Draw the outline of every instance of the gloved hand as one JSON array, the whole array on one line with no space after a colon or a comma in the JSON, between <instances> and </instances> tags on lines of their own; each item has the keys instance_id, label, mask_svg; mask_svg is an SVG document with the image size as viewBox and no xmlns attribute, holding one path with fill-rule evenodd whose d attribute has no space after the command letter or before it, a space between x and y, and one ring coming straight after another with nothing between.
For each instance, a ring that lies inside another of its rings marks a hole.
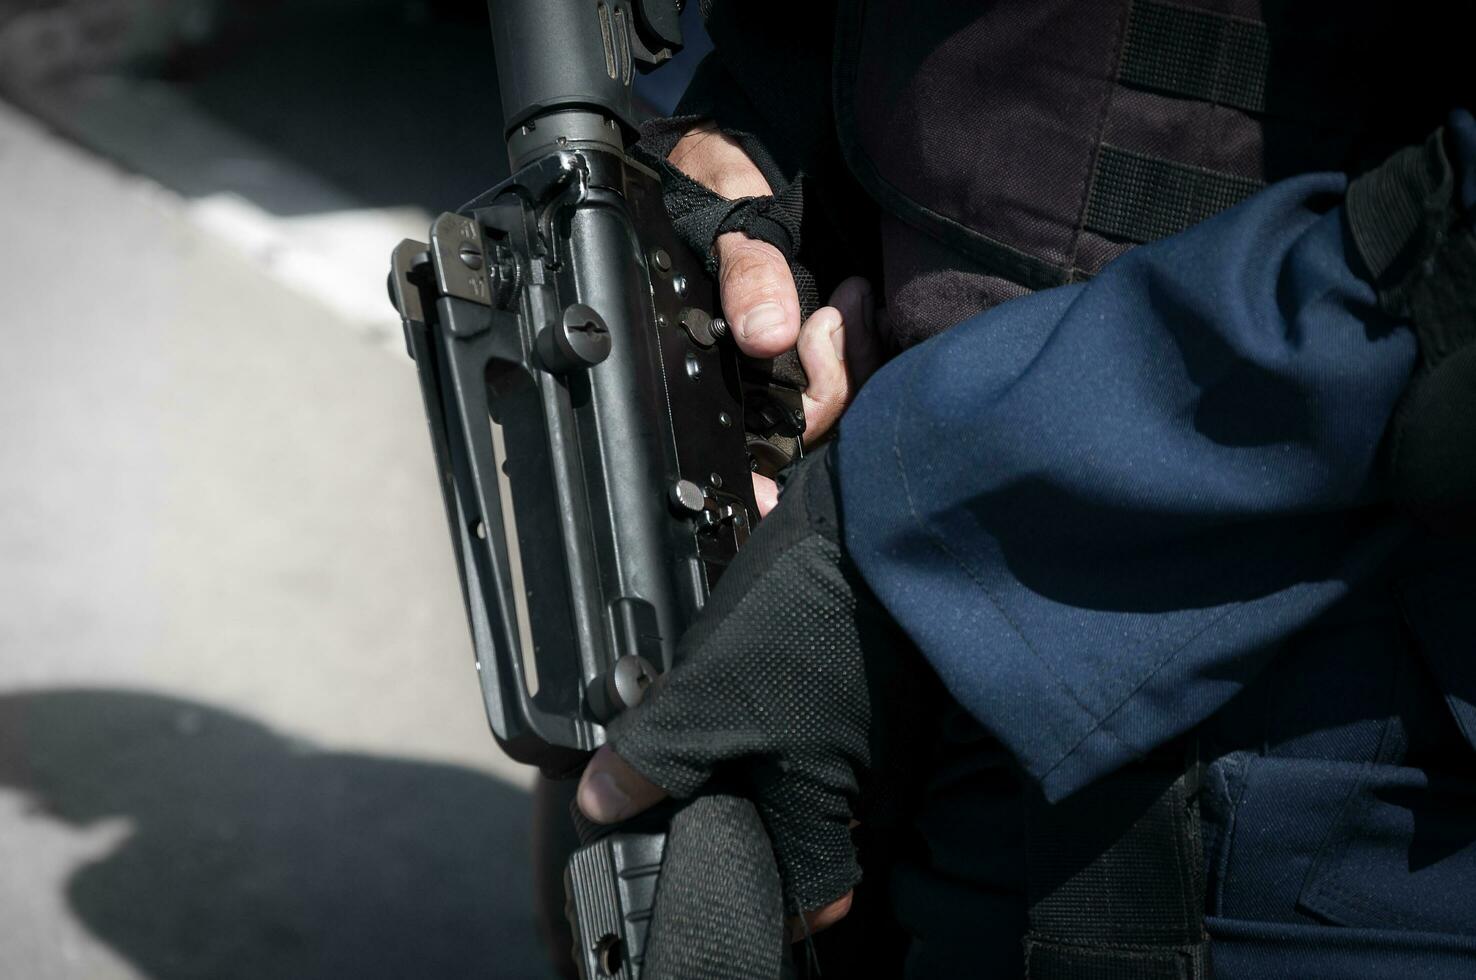
<instances>
[{"instance_id":1,"label":"gloved hand","mask_svg":"<svg viewBox=\"0 0 1476 980\"><path fill-rule=\"evenodd\" d=\"M721 306L740 352L754 359L772 359L795 349L803 376L804 444L816 445L830 432L855 393L882 362L883 341L878 333L871 285L856 275L839 282L822 308L815 278L796 261L800 237L801 181L784 184L778 192L739 141L709 121L675 119L650 122L637 149L662 173L666 206L683 241L707 259L709 271L718 281ZM777 501L777 485L766 476L754 474L754 489L761 516ZM782 177L770 167L773 181Z\"/></svg>"},{"instance_id":2,"label":"gloved hand","mask_svg":"<svg viewBox=\"0 0 1476 980\"><path fill-rule=\"evenodd\" d=\"M926 705L937 689L934 675L869 591L843 550L829 447L799 465L775 511L760 524L746 547L725 573L702 614L680 644L675 667L655 683L641 704L610 724L609 744L596 753L583 775L576 799L586 817L606 824L630 817L667 796L689 797L718 777L726 789L752 798L772 841L789 914L808 913L809 928L821 928L843 916L860 873L849 833L854 818L883 826L896 815L907 790L904 764L929 729Z\"/></svg>"}]
</instances>

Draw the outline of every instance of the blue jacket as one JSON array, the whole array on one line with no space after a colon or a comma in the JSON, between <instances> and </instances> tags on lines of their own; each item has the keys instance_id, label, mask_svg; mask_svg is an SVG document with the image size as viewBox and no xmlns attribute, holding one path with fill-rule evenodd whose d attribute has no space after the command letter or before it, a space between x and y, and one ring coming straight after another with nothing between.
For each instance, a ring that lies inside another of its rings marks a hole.
<instances>
[{"instance_id":1,"label":"blue jacket","mask_svg":"<svg viewBox=\"0 0 1476 980\"><path fill-rule=\"evenodd\" d=\"M1287 180L1187 232L1129 252L1092 280L1010 301L904 353L870 381L847 414L838 447L846 543L868 582L918 645L957 700L1049 798L1059 799L1177 736L1195 729L1214 757L1204 806L1211 921L1222 976L1383 976L1417 962L1422 976L1476 976L1476 564L1468 548L1424 540L1389 504L1377 461L1380 438L1417 362L1413 332L1378 313L1373 288L1350 267L1341 208L1345 177L1326 173ZM1463 114L1454 125L1465 147L1468 205L1476 182L1476 126ZM1371 948L1402 958L1381 965Z\"/></svg>"}]
</instances>

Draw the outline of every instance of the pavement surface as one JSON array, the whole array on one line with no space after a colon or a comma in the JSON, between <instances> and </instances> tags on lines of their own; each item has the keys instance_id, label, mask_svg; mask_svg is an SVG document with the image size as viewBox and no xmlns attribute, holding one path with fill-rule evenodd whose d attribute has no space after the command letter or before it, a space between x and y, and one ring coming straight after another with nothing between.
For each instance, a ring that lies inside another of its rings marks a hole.
<instances>
[{"instance_id":1,"label":"pavement surface","mask_svg":"<svg viewBox=\"0 0 1476 980\"><path fill-rule=\"evenodd\" d=\"M81 87L26 93L30 114L0 101L0 292L6 352L0 359L0 979L546 977L531 918L526 771L499 755L485 725L411 363L394 349L397 327L381 302L384 265L400 227L425 228L420 201L368 202L331 181L279 212L253 199L246 184L296 193L320 178L209 114L170 111L118 129L136 145L192 145L194 168L234 160L205 187L182 189L136 165L98 132L148 101L127 83L94 79ZM302 270L305 261L375 284L373 306L341 301L359 286Z\"/></svg>"}]
</instances>

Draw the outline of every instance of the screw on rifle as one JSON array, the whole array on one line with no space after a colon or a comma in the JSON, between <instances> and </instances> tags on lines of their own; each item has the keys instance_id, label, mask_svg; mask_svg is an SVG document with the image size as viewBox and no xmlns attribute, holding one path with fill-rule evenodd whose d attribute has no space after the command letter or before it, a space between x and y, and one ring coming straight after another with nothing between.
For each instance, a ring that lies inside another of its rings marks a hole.
<instances>
[{"instance_id":1,"label":"screw on rifle","mask_svg":"<svg viewBox=\"0 0 1476 980\"><path fill-rule=\"evenodd\" d=\"M720 474L713 472L709 476L709 483L715 488L721 488L723 485L723 480Z\"/></svg>"},{"instance_id":2,"label":"screw on rifle","mask_svg":"<svg viewBox=\"0 0 1476 980\"><path fill-rule=\"evenodd\" d=\"M729 329L727 321L722 317L715 317L711 319L710 329L714 337L720 339L728 335Z\"/></svg>"},{"instance_id":3,"label":"screw on rifle","mask_svg":"<svg viewBox=\"0 0 1476 980\"><path fill-rule=\"evenodd\" d=\"M686 277L679 274L674 276L672 282L674 291L678 297L685 297L687 292L688 284Z\"/></svg>"},{"instance_id":4,"label":"screw on rifle","mask_svg":"<svg viewBox=\"0 0 1476 980\"><path fill-rule=\"evenodd\" d=\"M719 424L723 427L730 427L732 423L732 417L726 412L720 412L718 416Z\"/></svg>"},{"instance_id":5,"label":"screw on rifle","mask_svg":"<svg viewBox=\"0 0 1476 980\"><path fill-rule=\"evenodd\" d=\"M611 338L609 329L600 315L588 305L576 303L567 307L559 321L542 330L537 337L536 346L544 367L555 372L592 366L604 360L611 350Z\"/></svg>"},{"instance_id":6,"label":"screw on rifle","mask_svg":"<svg viewBox=\"0 0 1476 980\"><path fill-rule=\"evenodd\" d=\"M651 260L654 267L661 273L666 273L670 271L672 267L671 259L669 254L664 249L656 248L651 252Z\"/></svg>"},{"instance_id":7,"label":"screw on rifle","mask_svg":"<svg viewBox=\"0 0 1476 980\"><path fill-rule=\"evenodd\" d=\"M593 679L585 690L585 704L591 716L602 724L607 723L622 712L641 703L647 689L657 676L653 666L640 655L626 654L618 658L609 670Z\"/></svg>"},{"instance_id":8,"label":"screw on rifle","mask_svg":"<svg viewBox=\"0 0 1476 980\"><path fill-rule=\"evenodd\" d=\"M458 255L464 265L473 270L480 270L483 266L483 256L481 252L475 245L469 243L461 245Z\"/></svg>"}]
</instances>

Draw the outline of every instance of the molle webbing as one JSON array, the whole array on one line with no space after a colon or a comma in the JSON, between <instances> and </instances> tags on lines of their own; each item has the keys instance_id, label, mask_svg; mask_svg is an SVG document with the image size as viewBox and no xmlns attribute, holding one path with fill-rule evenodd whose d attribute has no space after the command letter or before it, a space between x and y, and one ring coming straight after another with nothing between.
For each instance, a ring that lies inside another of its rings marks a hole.
<instances>
[{"instance_id":1,"label":"molle webbing","mask_svg":"<svg viewBox=\"0 0 1476 980\"><path fill-rule=\"evenodd\" d=\"M1027 831L1029 930L1024 939L1027 980L1206 980L1210 975L1209 944L1203 923L1205 885L1197 800L1197 763L1187 769L1144 762L1121 770L1063 801L1051 805L1038 795L1031 804Z\"/></svg>"},{"instance_id":2,"label":"molle webbing","mask_svg":"<svg viewBox=\"0 0 1476 980\"><path fill-rule=\"evenodd\" d=\"M1122 84L1175 96L1226 105L1251 112L1266 111L1270 43L1266 25L1162 3L1138 2L1132 6L1118 78Z\"/></svg>"},{"instance_id":3,"label":"molle webbing","mask_svg":"<svg viewBox=\"0 0 1476 980\"><path fill-rule=\"evenodd\" d=\"M1130 9L1117 77L1121 85L1182 99L1221 105L1252 113L1266 112L1271 44L1266 24L1158 2L1134 2ZM1265 185L1254 179L1189 164L1104 143L1097 153L1083 228L1117 240L1142 244L1178 233L1244 200Z\"/></svg>"},{"instance_id":4,"label":"molle webbing","mask_svg":"<svg viewBox=\"0 0 1476 980\"><path fill-rule=\"evenodd\" d=\"M1098 155L1083 227L1104 235L1136 243L1146 243L1174 234L1237 204L1263 187L1258 181L1103 145Z\"/></svg>"}]
</instances>

